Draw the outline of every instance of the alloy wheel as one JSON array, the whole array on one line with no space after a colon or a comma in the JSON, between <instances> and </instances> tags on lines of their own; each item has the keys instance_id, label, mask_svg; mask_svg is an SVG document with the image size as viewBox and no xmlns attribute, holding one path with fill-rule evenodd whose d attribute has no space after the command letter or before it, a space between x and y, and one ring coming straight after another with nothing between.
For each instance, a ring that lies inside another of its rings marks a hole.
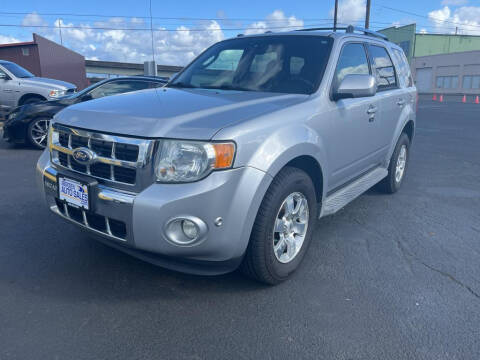
<instances>
[{"instance_id":1,"label":"alloy wheel","mask_svg":"<svg viewBox=\"0 0 480 360\"><path fill-rule=\"evenodd\" d=\"M273 237L273 248L275 256L280 263L289 263L295 258L300 251L306 237L309 220L309 210L307 198L301 192L294 192L286 197L281 205L274 222Z\"/></svg>"}]
</instances>

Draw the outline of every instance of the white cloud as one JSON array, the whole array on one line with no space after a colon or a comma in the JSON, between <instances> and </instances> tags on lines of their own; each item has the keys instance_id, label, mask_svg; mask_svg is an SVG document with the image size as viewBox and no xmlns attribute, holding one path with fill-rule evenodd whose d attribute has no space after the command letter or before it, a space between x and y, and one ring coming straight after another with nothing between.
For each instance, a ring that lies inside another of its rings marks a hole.
<instances>
[{"instance_id":1,"label":"white cloud","mask_svg":"<svg viewBox=\"0 0 480 360\"><path fill-rule=\"evenodd\" d=\"M25 16L21 23L26 26L39 25L49 25L54 27L30 29L60 44L60 29L64 45L83 55L88 59L94 59L140 63L152 59L152 47L151 34L148 30L150 23L141 18L110 18L103 21L78 23L74 22L68 22L58 19L53 22L49 22L36 13L32 13ZM169 28L154 26L154 43L156 63L170 65L185 65L206 48L215 43L224 39L226 35L219 22L211 20L209 21L199 21L192 25L180 25L173 29ZM248 24L241 24L231 25L225 13L221 12L225 26L230 27L241 27L248 29L246 33L257 33L267 31L270 27L274 31L291 30L296 27L302 27L304 22L292 15L286 16L282 10L275 10L262 21ZM4 36L0 38L0 43L12 42L18 40ZM110 28L118 28L123 29L130 28L138 30L116 30ZM103 29L91 29L91 27L101 28Z\"/></svg>"},{"instance_id":2,"label":"white cloud","mask_svg":"<svg viewBox=\"0 0 480 360\"><path fill-rule=\"evenodd\" d=\"M468 3L468 0L443 0L441 4L444 5L458 6L465 5Z\"/></svg>"},{"instance_id":3,"label":"white cloud","mask_svg":"<svg viewBox=\"0 0 480 360\"><path fill-rule=\"evenodd\" d=\"M252 34L263 33L271 28L272 31L288 31L297 28L303 27L304 23L302 20L298 19L294 16L286 17L283 11L279 10L275 10L274 12L268 15L265 21L259 21L249 25L247 27L245 34Z\"/></svg>"},{"instance_id":4,"label":"white cloud","mask_svg":"<svg viewBox=\"0 0 480 360\"><path fill-rule=\"evenodd\" d=\"M5 35L0 34L0 44L4 44L15 43L20 42L20 40L16 38L11 36Z\"/></svg>"},{"instance_id":5,"label":"white cloud","mask_svg":"<svg viewBox=\"0 0 480 360\"><path fill-rule=\"evenodd\" d=\"M459 34L469 34L480 35L480 7L470 6L465 6L457 8L453 11L447 6L446 6L441 9L432 11L428 15L430 21L434 24L436 32L455 33L457 26Z\"/></svg>"},{"instance_id":6,"label":"white cloud","mask_svg":"<svg viewBox=\"0 0 480 360\"><path fill-rule=\"evenodd\" d=\"M426 34L429 32L424 28L423 27L420 31L420 34Z\"/></svg>"},{"instance_id":7,"label":"white cloud","mask_svg":"<svg viewBox=\"0 0 480 360\"><path fill-rule=\"evenodd\" d=\"M23 18L22 23L23 26L41 26L48 25L46 21L44 21L42 17L38 14L35 12L31 12L33 13L28 14Z\"/></svg>"},{"instance_id":8,"label":"white cloud","mask_svg":"<svg viewBox=\"0 0 480 360\"><path fill-rule=\"evenodd\" d=\"M348 25L357 21L364 20L366 12L366 0L344 0L339 2L338 9L338 23L344 25ZM333 17L334 15L334 8L330 12L330 16Z\"/></svg>"}]
</instances>

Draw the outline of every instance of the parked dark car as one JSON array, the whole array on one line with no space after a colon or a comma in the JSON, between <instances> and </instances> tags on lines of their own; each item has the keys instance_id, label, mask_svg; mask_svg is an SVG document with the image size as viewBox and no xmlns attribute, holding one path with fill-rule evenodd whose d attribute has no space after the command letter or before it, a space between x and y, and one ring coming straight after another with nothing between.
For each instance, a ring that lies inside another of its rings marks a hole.
<instances>
[{"instance_id":1,"label":"parked dark car","mask_svg":"<svg viewBox=\"0 0 480 360\"><path fill-rule=\"evenodd\" d=\"M66 107L77 103L108 96L145 89L161 87L165 85L167 81L163 78L142 76L133 76L131 77L120 77L101 81L79 92L54 100L22 105L16 108L8 114L4 126L4 132L3 136L7 141L15 143L29 143L39 149L45 148L47 141L48 128L50 121L55 114Z\"/></svg>"}]
</instances>

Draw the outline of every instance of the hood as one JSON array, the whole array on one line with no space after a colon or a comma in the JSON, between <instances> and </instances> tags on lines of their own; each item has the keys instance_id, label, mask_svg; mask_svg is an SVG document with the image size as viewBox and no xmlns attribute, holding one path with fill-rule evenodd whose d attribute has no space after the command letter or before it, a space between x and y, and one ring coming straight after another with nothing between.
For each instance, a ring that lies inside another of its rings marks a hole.
<instances>
[{"instance_id":1,"label":"hood","mask_svg":"<svg viewBox=\"0 0 480 360\"><path fill-rule=\"evenodd\" d=\"M77 127L95 131L144 137L160 137L207 140L213 137L216 132L225 127L241 121L247 120L306 100L308 95L287 94L199 89L189 89L159 88L116 95L73 105L63 110L55 117L53 121L69 126Z\"/></svg>"},{"instance_id":2,"label":"hood","mask_svg":"<svg viewBox=\"0 0 480 360\"><path fill-rule=\"evenodd\" d=\"M26 85L30 85L30 84L35 86L44 85L46 88L62 90L76 88L76 85L63 81L54 79L38 77L33 77L29 78L23 78L19 79L22 83Z\"/></svg>"}]
</instances>

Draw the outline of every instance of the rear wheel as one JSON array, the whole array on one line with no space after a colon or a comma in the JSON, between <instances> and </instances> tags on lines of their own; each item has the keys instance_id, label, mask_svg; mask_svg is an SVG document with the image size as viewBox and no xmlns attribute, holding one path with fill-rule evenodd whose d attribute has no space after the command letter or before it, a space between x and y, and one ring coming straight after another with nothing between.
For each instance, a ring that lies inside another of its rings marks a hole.
<instances>
[{"instance_id":1,"label":"rear wheel","mask_svg":"<svg viewBox=\"0 0 480 360\"><path fill-rule=\"evenodd\" d=\"M241 267L245 274L259 281L269 284L276 284L286 279L300 265L310 242L317 211L315 189L311 179L304 171L296 168L286 167L273 180L263 200L257 215L245 257Z\"/></svg>"},{"instance_id":2,"label":"rear wheel","mask_svg":"<svg viewBox=\"0 0 480 360\"><path fill-rule=\"evenodd\" d=\"M379 184L379 188L383 191L390 194L397 192L400 188L403 182L406 172L408 164L409 155L410 143L408 136L403 132L398 141L394 151L391 158L388 170L388 175Z\"/></svg>"},{"instance_id":3,"label":"rear wheel","mask_svg":"<svg viewBox=\"0 0 480 360\"><path fill-rule=\"evenodd\" d=\"M47 146L48 130L50 122L50 119L46 118L39 118L32 120L27 129L27 137L29 141L35 148L39 149L43 149Z\"/></svg>"}]
</instances>

